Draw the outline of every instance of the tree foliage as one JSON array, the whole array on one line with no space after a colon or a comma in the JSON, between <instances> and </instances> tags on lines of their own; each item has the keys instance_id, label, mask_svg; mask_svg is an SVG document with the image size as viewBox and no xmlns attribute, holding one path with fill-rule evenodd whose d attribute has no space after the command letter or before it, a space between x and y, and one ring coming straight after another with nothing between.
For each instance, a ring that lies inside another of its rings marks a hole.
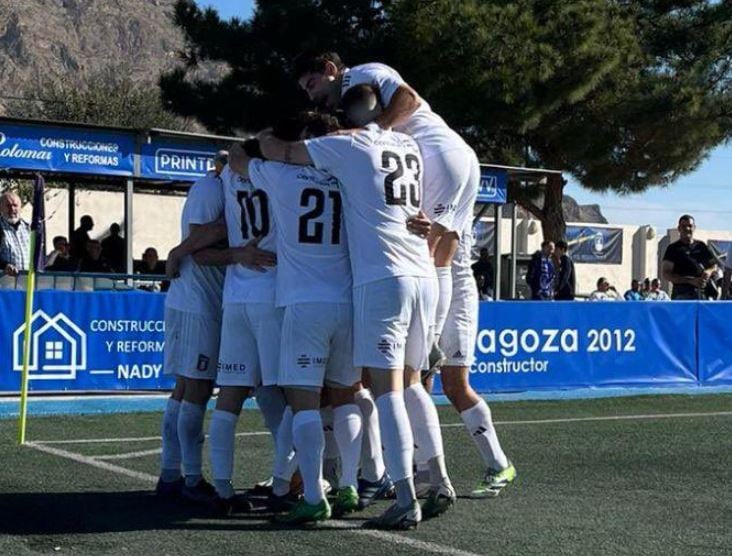
<instances>
[{"instance_id":1,"label":"tree foliage","mask_svg":"<svg viewBox=\"0 0 732 556\"><path fill-rule=\"evenodd\" d=\"M394 0L378 2L363 0L304 0L259 2L251 20L223 22L213 10L199 10L191 0L178 0L175 18L186 34L188 44L183 65L160 81L164 98L178 114L195 117L214 131L260 128L282 113L304 105L305 100L288 74L294 57L304 50L337 50L348 64L379 60L394 65L446 121L465 136L484 161L556 168L569 173L588 189L629 193L672 182L681 175L695 169L713 147L729 139L732 127L732 3L703 0L460 0ZM545 236L556 239L564 235L565 226L561 210L563 179L552 179L540 188L512 184L511 195L543 222ZM228 69L219 81L192 80L188 71L202 61L224 61Z\"/></svg>"}]
</instances>

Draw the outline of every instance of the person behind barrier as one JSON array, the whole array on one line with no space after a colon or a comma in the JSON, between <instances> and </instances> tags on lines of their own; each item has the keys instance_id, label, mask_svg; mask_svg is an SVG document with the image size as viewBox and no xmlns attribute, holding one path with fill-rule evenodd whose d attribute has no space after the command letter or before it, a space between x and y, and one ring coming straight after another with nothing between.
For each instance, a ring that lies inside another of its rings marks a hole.
<instances>
[{"instance_id":1,"label":"person behind barrier","mask_svg":"<svg viewBox=\"0 0 732 556\"><path fill-rule=\"evenodd\" d=\"M126 257L125 240L120 236L121 229L119 223L113 223L109 229L110 235L101 242L102 248L102 255L111 265L115 272L122 273L126 272Z\"/></svg>"},{"instance_id":2,"label":"person behind barrier","mask_svg":"<svg viewBox=\"0 0 732 556\"><path fill-rule=\"evenodd\" d=\"M79 227L71 233L70 244L70 252L72 260L79 262L86 254L86 244L90 239L89 232L94 228L94 222L91 216L87 215L81 216L81 218Z\"/></svg>"},{"instance_id":3,"label":"person behind barrier","mask_svg":"<svg viewBox=\"0 0 732 556\"><path fill-rule=\"evenodd\" d=\"M732 296L732 248L732 244L731 242L723 262L724 266L724 270L722 286L722 299L729 300Z\"/></svg>"},{"instance_id":4,"label":"person behind barrier","mask_svg":"<svg viewBox=\"0 0 732 556\"><path fill-rule=\"evenodd\" d=\"M7 191L0 196L0 272L5 275L12 276L17 276L19 272L28 269L30 257L29 249L30 239L30 225L20 216L21 204L20 198L15 192Z\"/></svg>"},{"instance_id":5,"label":"person behind barrier","mask_svg":"<svg viewBox=\"0 0 732 556\"><path fill-rule=\"evenodd\" d=\"M77 264L70 258L69 245L66 237L62 236L57 236L53 238L54 249L48 256L45 268L46 271L56 271L54 272L66 271L70 272L76 270Z\"/></svg>"},{"instance_id":6,"label":"person behind barrier","mask_svg":"<svg viewBox=\"0 0 732 556\"><path fill-rule=\"evenodd\" d=\"M717 268L717 260L705 242L693 239L696 226L693 216L686 214L681 216L678 222L678 229L681 238L668 246L663 258L662 269L662 277L673 284L671 299L676 300L692 300L716 298L716 287L710 279Z\"/></svg>"},{"instance_id":7,"label":"person behind barrier","mask_svg":"<svg viewBox=\"0 0 732 556\"><path fill-rule=\"evenodd\" d=\"M646 296L646 301L668 301L671 299L666 292L660 288L660 281L657 277L651 281L650 288Z\"/></svg>"},{"instance_id":8,"label":"person behind barrier","mask_svg":"<svg viewBox=\"0 0 732 556\"><path fill-rule=\"evenodd\" d=\"M102 248L101 243L97 240L88 240L85 245L86 253L79 263L78 267L78 271L84 273L112 273L113 270L106 259L102 257Z\"/></svg>"},{"instance_id":9,"label":"person behind barrier","mask_svg":"<svg viewBox=\"0 0 732 556\"><path fill-rule=\"evenodd\" d=\"M639 281L634 278L631 283L631 288L625 292L624 297L625 301L639 301L644 300L641 291L641 285Z\"/></svg>"},{"instance_id":10,"label":"person behind barrier","mask_svg":"<svg viewBox=\"0 0 732 556\"><path fill-rule=\"evenodd\" d=\"M612 286L606 278L602 277L597 280L597 289L590 295L589 300L592 301L618 301L620 298L614 286Z\"/></svg>"},{"instance_id":11,"label":"person behind barrier","mask_svg":"<svg viewBox=\"0 0 732 556\"><path fill-rule=\"evenodd\" d=\"M568 243L562 240L556 243L556 254L559 266L557 279L556 292L554 298L556 300L574 300L575 296L576 282L576 275L574 263L568 253Z\"/></svg>"},{"instance_id":12,"label":"person behind barrier","mask_svg":"<svg viewBox=\"0 0 732 556\"><path fill-rule=\"evenodd\" d=\"M479 295L481 299L492 298L494 285L493 266L487 248L481 248L479 259L471 266L478 288Z\"/></svg>"},{"instance_id":13,"label":"person behind barrier","mask_svg":"<svg viewBox=\"0 0 732 556\"><path fill-rule=\"evenodd\" d=\"M541 245L541 250L537 251L532 257L527 274L526 279L527 283L531 289L533 300L549 300L553 299L554 291L554 281L556 273L555 266L552 257L556 245L552 241L546 240Z\"/></svg>"}]
</instances>

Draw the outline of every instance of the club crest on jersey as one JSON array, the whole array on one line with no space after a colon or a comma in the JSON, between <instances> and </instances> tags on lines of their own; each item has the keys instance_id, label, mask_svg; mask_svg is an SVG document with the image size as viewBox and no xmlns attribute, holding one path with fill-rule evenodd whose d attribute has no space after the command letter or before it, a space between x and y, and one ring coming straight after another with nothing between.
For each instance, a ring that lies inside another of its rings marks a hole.
<instances>
[{"instance_id":1,"label":"club crest on jersey","mask_svg":"<svg viewBox=\"0 0 732 556\"><path fill-rule=\"evenodd\" d=\"M208 370L210 362L210 358L202 354L199 354L196 367L197 371L204 372Z\"/></svg>"}]
</instances>

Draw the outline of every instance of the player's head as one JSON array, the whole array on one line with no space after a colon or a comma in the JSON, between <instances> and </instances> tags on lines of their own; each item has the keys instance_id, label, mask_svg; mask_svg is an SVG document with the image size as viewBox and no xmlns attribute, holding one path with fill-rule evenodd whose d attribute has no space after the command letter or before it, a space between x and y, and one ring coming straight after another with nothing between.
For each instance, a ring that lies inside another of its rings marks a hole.
<instances>
[{"instance_id":1,"label":"player's head","mask_svg":"<svg viewBox=\"0 0 732 556\"><path fill-rule=\"evenodd\" d=\"M318 106L333 108L338 104L340 89L339 78L345 67L339 55L334 52L321 52L316 54L308 53L302 54L295 60L294 69L295 78L312 102Z\"/></svg>"},{"instance_id":2,"label":"player's head","mask_svg":"<svg viewBox=\"0 0 732 556\"><path fill-rule=\"evenodd\" d=\"M304 111L293 116L282 118L273 128L273 135L279 139L286 141L297 141L326 135L340 129L338 121L334 116L313 111Z\"/></svg>"},{"instance_id":3,"label":"player's head","mask_svg":"<svg viewBox=\"0 0 732 556\"><path fill-rule=\"evenodd\" d=\"M227 150L219 150L214 157L213 162L214 167L214 171L217 176L221 173L228 162L228 158L229 154Z\"/></svg>"},{"instance_id":4,"label":"player's head","mask_svg":"<svg viewBox=\"0 0 732 556\"><path fill-rule=\"evenodd\" d=\"M346 120L350 125L357 127L362 127L370 123L382 113L383 109L383 104L379 88L369 84L360 84L352 87L344 94L340 104Z\"/></svg>"}]
</instances>

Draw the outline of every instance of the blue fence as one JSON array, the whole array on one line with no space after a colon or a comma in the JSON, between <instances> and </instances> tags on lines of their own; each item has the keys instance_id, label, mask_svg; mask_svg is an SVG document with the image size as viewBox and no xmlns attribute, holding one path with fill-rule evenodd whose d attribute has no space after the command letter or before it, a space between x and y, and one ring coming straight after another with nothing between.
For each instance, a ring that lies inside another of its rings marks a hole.
<instances>
[{"instance_id":1,"label":"blue fence","mask_svg":"<svg viewBox=\"0 0 732 556\"><path fill-rule=\"evenodd\" d=\"M472 370L471 383L481 393L596 387L658 387L732 384L732 303L672 302L668 303L488 302L481 304L479 333L476 348L477 360ZM172 380L162 374L164 331L163 313L164 295L144 292L80 292L38 291L31 329L30 389L37 391L67 391L165 389L172 387ZM22 359L24 293L0 290L0 359L5 363L0 371L0 392L18 392Z\"/></svg>"}]
</instances>

